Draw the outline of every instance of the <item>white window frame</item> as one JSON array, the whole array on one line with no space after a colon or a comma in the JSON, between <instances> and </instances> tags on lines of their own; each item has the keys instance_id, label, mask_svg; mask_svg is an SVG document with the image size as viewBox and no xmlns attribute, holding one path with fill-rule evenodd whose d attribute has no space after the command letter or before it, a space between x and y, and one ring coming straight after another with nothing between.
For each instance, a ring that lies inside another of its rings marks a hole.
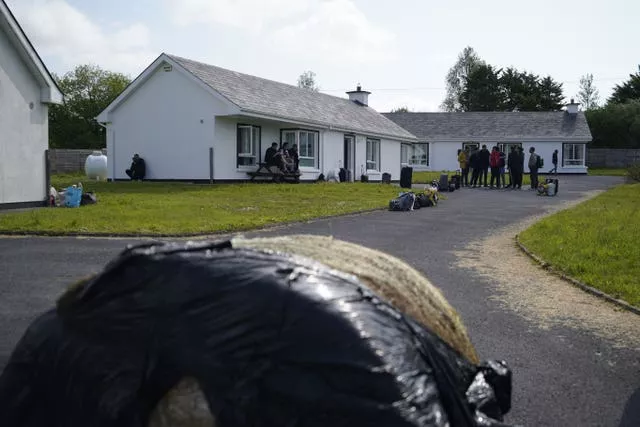
<instances>
[{"instance_id":1,"label":"white window frame","mask_svg":"<svg viewBox=\"0 0 640 427\"><path fill-rule=\"evenodd\" d=\"M571 168L581 168L585 167L586 163L586 143L563 143L562 148L562 167ZM576 158L575 155L576 150L575 147L577 146L582 146L582 154L581 158ZM572 157L570 158L567 157L567 152ZM573 163L567 163L567 161L571 162Z\"/></svg>"},{"instance_id":2,"label":"white window frame","mask_svg":"<svg viewBox=\"0 0 640 427\"><path fill-rule=\"evenodd\" d=\"M370 138L366 138L366 167L367 171L376 172L381 172L381 143L380 139Z\"/></svg>"},{"instance_id":3,"label":"white window frame","mask_svg":"<svg viewBox=\"0 0 640 427\"><path fill-rule=\"evenodd\" d=\"M261 135L261 128L260 126L245 124L238 124L236 134L236 168L252 168L258 165L260 159ZM249 129L249 134L250 140L249 144L251 148L251 152L240 152L241 146L239 139L241 134L241 129ZM248 163L241 164L240 159L254 159ZM255 134L257 130L257 139Z\"/></svg>"},{"instance_id":4,"label":"white window frame","mask_svg":"<svg viewBox=\"0 0 640 427\"><path fill-rule=\"evenodd\" d=\"M514 142L512 143L501 143L497 144L500 151L506 154L507 156L511 151L511 146L522 147L522 143L518 143Z\"/></svg>"},{"instance_id":5,"label":"white window frame","mask_svg":"<svg viewBox=\"0 0 640 427\"><path fill-rule=\"evenodd\" d=\"M405 143L401 143L401 163L403 166L422 167L430 167L430 144L427 142L420 142L411 144ZM416 146L425 146L425 158L420 160L416 161Z\"/></svg>"},{"instance_id":6,"label":"white window frame","mask_svg":"<svg viewBox=\"0 0 640 427\"><path fill-rule=\"evenodd\" d=\"M319 166L319 150L320 146L319 144L320 136L318 131L300 128L298 129L281 129L281 145L285 142L292 143L298 147L299 168L303 170L318 170ZM309 153L305 149L303 150L300 144L302 134L313 136L313 155L308 155ZM284 136L288 134L293 134L294 138L293 141L288 141ZM303 163L312 163L312 165L306 164Z\"/></svg>"}]
</instances>

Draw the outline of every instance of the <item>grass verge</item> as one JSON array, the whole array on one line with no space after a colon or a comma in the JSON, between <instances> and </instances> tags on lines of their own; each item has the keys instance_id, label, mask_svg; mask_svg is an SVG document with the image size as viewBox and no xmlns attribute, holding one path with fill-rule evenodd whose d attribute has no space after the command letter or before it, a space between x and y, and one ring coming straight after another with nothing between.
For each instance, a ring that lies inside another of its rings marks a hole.
<instances>
[{"instance_id":1,"label":"grass verge","mask_svg":"<svg viewBox=\"0 0 640 427\"><path fill-rule=\"evenodd\" d=\"M593 176L627 176L627 168L588 168L588 175Z\"/></svg>"},{"instance_id":2,"label":"grass verge","mask_svg":"<svg viewBox=\"0 0 640 427\"><path fill-rule=\"evenodd\" d=\"M575 207L547 217L520 234L520 241L531 251L539 256L555 268L575 278L616 298L621 299L635 306L640 307L640 219L640 184L619 186Z\"/></svg>"},{"instance_id":3,"label":"grass verge","mask_svg":"<svg viewBox=\"0 0 640 427\"><path fill-rule=\"evenodd\" d=\"M52 185L59 189L82 180L85 191L95 191L99 203L78 208L43 208L25 212L7 213L0 216L0 232L23 232L107 234L138 234L153 235L202 234L244 230L288 222L308 220L320 217L344 214L387 207L390 199L398 196L399 188L391 185L354 183L350 184L246 184L204 185L177 183L131 182L92 182L83 180L81 175L52 176Z\"/></svg>"}]
</instances>

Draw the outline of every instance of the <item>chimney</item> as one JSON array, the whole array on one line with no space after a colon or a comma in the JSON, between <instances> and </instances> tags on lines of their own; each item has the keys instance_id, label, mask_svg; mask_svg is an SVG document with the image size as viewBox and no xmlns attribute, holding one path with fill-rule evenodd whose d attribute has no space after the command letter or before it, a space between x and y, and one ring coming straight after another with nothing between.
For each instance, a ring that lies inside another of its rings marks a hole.
<instances>
[{"instance_id":1,"label":"chimney","mask_svg":"<svg viewBox=\"0 0 640 427\"><path fill-rule=\"evenodd\" d=\"M578 106L580 105L579 103L575 103L573 98L571 98L571 102L568 104L566 104L566 112L570 114L574 114L574 115L578 113Z\"/></svg>"},{"instance_id":2,"label":"chimney","mask_svg":"<svg viewBox=\"0 0 640 427\"><path fill-rule=\"evenodd\" d=\"M370 92L364 91L361 89L361 85L358 83L357 87L355 91L352 91L346 92L349 96L350 101L352 101L356 103L364 106L368 106L368 97L370 94Z\"/></svg>"}]
</instances>

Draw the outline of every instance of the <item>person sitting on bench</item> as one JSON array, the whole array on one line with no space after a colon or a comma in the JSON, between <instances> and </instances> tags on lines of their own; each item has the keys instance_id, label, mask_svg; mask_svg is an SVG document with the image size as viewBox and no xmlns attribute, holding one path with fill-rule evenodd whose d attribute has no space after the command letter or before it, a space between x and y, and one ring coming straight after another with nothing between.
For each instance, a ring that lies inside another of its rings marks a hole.
<instances>
[{"instance_id":1,"label":"person sitting on bench","mask_svg":"<svg viewBox=\"0 0 640 427\"><path fill-rule=\"evenodd\" d=\"M278 150L277 148L278 144L274 141L271 146L266 151L265 155L265 159L264 159L267 166L267 167L274 166L278 166L279 168L279 163L277 159Z\"/></svg>"},{"instance_id":2,"label":"person sitting on bench","mask_svg":"<svg viewBox=\"0 0 640 427\"><path fill-rule=\"evenodd\" d=\"M294 172L294 160L291 155L289 147L287 142L285 142L282 146L280 153L282 157L284 166L284 171L288 173Z\"/></svg>"},{"instance_id":3,"label":"person sitting on bench","mask_svg":"<svg viewBox=\"0 0 640 427\"><path fill-rule=\"evenodd\" d=\"M133 180L138 180L142 181L144 179L146 172L146 165L144 160L145 159L141 158L137 153L133 155L131 167L125 171L128 176Z\"/></svg>"}]
</instances>

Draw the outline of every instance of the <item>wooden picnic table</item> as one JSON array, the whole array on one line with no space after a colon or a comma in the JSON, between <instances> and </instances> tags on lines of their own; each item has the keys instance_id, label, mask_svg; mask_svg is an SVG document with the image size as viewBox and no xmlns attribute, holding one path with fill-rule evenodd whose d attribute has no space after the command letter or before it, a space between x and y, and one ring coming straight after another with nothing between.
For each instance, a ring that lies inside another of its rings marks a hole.
<instances>
[{"instance_id":1,"label":"wooden picnic table","mask_svg":"<svg viewBox=\"0 0 640 427\"><path fill-rule=\"evenodd\" d=\"M258 177L263 177L270 178L274 182L293 182L298 183L301 175L299 171L295 172L285 172L279 169L275 165L268 166L267 163L259 163L259 166L257 170L253 172L246 172L251 177L250 181L254 181Z\"/></svg>"}]
</instances>

